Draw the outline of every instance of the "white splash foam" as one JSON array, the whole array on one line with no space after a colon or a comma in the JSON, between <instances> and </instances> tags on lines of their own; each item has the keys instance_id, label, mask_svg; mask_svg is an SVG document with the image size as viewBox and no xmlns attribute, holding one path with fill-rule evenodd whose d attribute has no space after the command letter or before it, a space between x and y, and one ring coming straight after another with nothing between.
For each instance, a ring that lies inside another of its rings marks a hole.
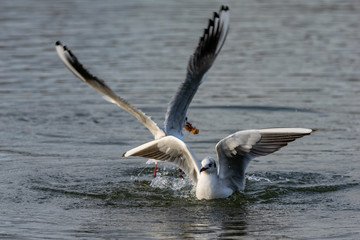
<instances>
[{"instance_id":1,"label":"white splash foam","mask_svg":"<svg viewBox=\"0 0 360 240\"><path fill-rule=\"evenodd\" d=\"M245 178L249 181L256 182L258 182L262 181L271 182L271 180L267 178L263 177L258 177L254 175L250 175L252 176L248 176Z\"/></svg>"},{"instance_id":2,"label":"white splash foam","mask_svg":"<svg viewBox=\"0 0 360 240\"><path fill-rule=\"evenodd\" d=\"M158 188L164 190L169 190L173 192L174 196L179 197L183 197L187 198L190 197L193 186L190 178L186 177L182 178L177 178L169 176L158 176L152 180L150 184L150 186L154 188Z\"/></svg>"}]
</instances>

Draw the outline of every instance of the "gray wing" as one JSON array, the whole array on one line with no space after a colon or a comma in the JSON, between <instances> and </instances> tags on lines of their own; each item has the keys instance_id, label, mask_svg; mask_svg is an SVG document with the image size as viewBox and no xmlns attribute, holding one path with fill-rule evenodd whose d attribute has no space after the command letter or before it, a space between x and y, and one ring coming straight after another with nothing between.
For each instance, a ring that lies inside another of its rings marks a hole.
<instances>
[{"instance_id":1,"label":"gray wing","mask_svg":"<svg viewBox=\"0 0 360 240\"><path fill-rule=\"evenodd\" d=\"M63 46L58 40L56 43L56 50L60 58L67 68L76 76L91 87L97 91L105 95L107 100L117 105L137 118L144 126L148 128L155 138L159 138L165 136L164 131L160 129L154 121L144 113L138 109L134 107L124 99L119 97L101 80L89 73L78 60L74 54L65 46Z\"/></svg>"},{"instance_id":2,"label":"gray wing","mask_svg":"<svg viewBox=\"0 0 360 240\"><path fill-rule=\"evenodd\" d=\"M260 156L264 156L277 151L281 148L285 146L290 142L307 135L311 134L313 131L312 129L298 128L271 128L273 129L247 130L237 132L223 139L216 145L216 149L218 156L218 173L220 178L225 180L235 190L243 190L245 185L245 171L247 166L251 159Z\"/></svg>"},{"instance_id":3,"label":"gray wing","mask_svg":"<svg viewBox=\"0 0 360 240\"><path fill-rule=\"evenodd\" d=\"M213 19L210 19L208 26L204 31L204 33L200 40L194 53L190 58L187 69L187 74L186 78L169 104L164 124L167 135L182 136L182 130L184 126L187 109L201 83L206 77L208 71L214 62L224 43L229 29L229 17L230 19L229 8L226 6L221 6L219 13L214 13Z\"/></svg>"},{"instance_id":4,"label":"gray wing","mask_svg":"<svg viewBox=\"0 0 360 240\"><path fill-rule=\"evenodd\" d=\"M192 153L189 147L181 140L175 137L171 136L167 136L160 139L154 140L139 146L130 150L123 154L123 157L136 156L153 159L157 160L170 162L176 165L182 169L192 180L196 184L198 180L199 176L200 164Z\"/></svg>"}]
</instances>

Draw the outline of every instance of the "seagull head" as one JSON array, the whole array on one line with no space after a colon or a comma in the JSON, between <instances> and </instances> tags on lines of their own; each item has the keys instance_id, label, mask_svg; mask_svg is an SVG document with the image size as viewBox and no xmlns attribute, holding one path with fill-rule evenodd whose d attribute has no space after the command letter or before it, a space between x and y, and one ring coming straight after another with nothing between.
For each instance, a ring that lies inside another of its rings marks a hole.
<instances>
[{"instance_id":1,"label":"seagull head","mask_svg":"<svg viewBox=\"0 0 360 240\"><path fill-rule=\"evenodd\" d=\"M216 162L214 158L210 157L207 157L201 161L201 166L200 173L205 172L209 174L212 173L216 173L217 171Z\"/></svg>"}]
</instances>

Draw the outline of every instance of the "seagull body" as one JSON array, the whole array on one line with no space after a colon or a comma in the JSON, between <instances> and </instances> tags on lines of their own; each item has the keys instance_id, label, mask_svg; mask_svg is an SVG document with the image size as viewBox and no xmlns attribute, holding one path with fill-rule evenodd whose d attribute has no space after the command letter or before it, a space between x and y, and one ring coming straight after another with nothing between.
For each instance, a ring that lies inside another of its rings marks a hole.
<instances>
[{"instance_id":1,"label":"seagull body","mask_svg":"<svg viewBox=\"0 0 360 240\"><path fill-rule=\"evenodd\" d=\"M234 191L221 180L217 174L217 171L215 159L210 157L206 157L201 163L202 167L200 170L200 174L198 182L196 186L196 195L198 199L206 199L225 198L233 194Z\"/></svg>"},{"instance_id":2,"label":"seagull body","mask_svg":"<svg viewBox=\"0 0 360 240\"><path fill-rule=\"evenodd\" d=\"M229 8L226 6L221 6L219 13L215 12L213 18L209 20L208 26L204 30L203 36L200 39L198 45L193 54L190 58L188 64L186 77L185 81L181 84L178 90L171 100L168 106L167 112L165 116L164 127L160 128L153 120L140 110L133 106L124 99L118 96L108 87L104 81L91 74L79 61L76 57L67 47L62 45L58 40L56 43L56 50L60 58L65 65L73 74L98 92L102 93L105 100L117 105L135 117L151 132L155 139L159 139L165 136L174 136L184 141L183 128L196 135L200 131L187 122L186 113L189 106L199 86L205 79L209 70L214 62L224 43L229 29ZM156 176L157 162L155 159L149 159L148 163L155 162L154 178Z\"/></svg>"},{"instance_id":3,"label":"seagull body","mask_svg":"<svg viewBox=\"0 0 360 240\"><path fill-rule=\"evenodd\" d=\"M245 187L245 172L249 163L253 158L270 154L277 151L291 142L306 135L310 135L314 130L305 128L270 128L272 129L247 130L239 131L224 138L216 144L217 160L211 157L207 157L199 163L189 147L181 140L172 136L167 136L144 144L130 150L122 155L123 157L136 156L148 158L152 158L173 163L181 168L191 179L196 187L196 197L199 199L206 199L225 198L231 195L236 191L242 191Z\"/></svg>"},{"instance_id":4,"label":"seagull body","mask_svg":"<svg viewBox=\"0 0 360 240\"><path fill-rule=\"evenodd\" d=\"M153 120L140 110L133 106L124 99L118 96L108 87L104 81L94 76L86 70L76 57L67 47L62 45L58 40L56 43L56 50L60 58L67 68L76 76L95 90L103 94L106 100L117 105L138 119L153 135L156 140L165 136L174 136L182 140L184 140L183 129L186 125L186 112L199 86L205 79L209 70L214 62L224 43L229 29L229 8L226 6L221 6L219 13L215 12L213 18L209 20L208 26L204 30L203 36L200 39L198 45L193 54L190 58L188 64L186 77L185 81L181 84L178 90L171 100L168 106L167 112L165 116L164 127L160 128Z\"/></svg>"},{"instance_id":5,"label":"seagull body","mask_svg":"<svg viewBox=\"0 0 360 240\"><path fill-rule=\"evenodd\" d=\"M228 33L230 15L228 6L221 6L219 13L215 12L203 34L194 53L189 59L186 78L170 102L165 117L164 128L160 128L153 120L140 110L134 107L124 99L118 96L101 80L89 73L72 53L72 52L60 43L56 41L56 49L59 56L68 69L83 81L96 90L105 95L106 100L119 106L138 119L154 135L154 140L134 148L124 153L123 157L135 156L173 163L182 169L190 178L196 187L196 198L203 199L226 198L235 192L243 190L245 186L245 171L250 161L255 157L268 155L278 150L296 139L312 133L313 129L299 128L279 128L239 131L224 138L216 144L217 158L208 157L199 162L190 148L184 141L183 128L191 126L186 123L186 112L199 86L203 82L221 49Z\"/></svg>"}]
</instances>

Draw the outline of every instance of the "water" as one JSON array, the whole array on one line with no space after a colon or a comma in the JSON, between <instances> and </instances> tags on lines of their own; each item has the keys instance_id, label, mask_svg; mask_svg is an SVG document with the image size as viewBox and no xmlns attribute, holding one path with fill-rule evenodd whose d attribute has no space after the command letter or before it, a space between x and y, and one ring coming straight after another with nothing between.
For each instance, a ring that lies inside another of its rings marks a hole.
<instances>
[{"instance_id":1,"label":"water","mask_svg":"<svg viewBox=\"0 0 360 240\"><path fill-rule=\"evenodd\" d=\"M131 148L152 139L149 132L125 112L106 102L95 92L73 76L62 64L55 53L55 41L60 40L71 48L85 65L95 74L106 80L117 93L153 117L158 123L162 123L167 103L184 77L186 64L211 13L219 8L220 1L193 2L189 1L20 1L6 0L0 2L0 132L0 239L144 239L175 238L214 239L360 239L360 233L360 169L360 107L360 1L227 1L231 7L231 29L226 43L207 79L195 97L188 114L189 120L201 130L197 136L186 135L187 141L199 158L215 154L214 147L218 140L238 130L256 128L279 127L309 127L319 129L316 133L297 141L275 154L253 160L248 169L246 190L227 199L208 201L196 201L189 179L179 180L176 168L170 165L161 164L158 178L152 179L153 166L145 164L144 158L121 159L121 154Z\"/></svg>"}]
</instances>

